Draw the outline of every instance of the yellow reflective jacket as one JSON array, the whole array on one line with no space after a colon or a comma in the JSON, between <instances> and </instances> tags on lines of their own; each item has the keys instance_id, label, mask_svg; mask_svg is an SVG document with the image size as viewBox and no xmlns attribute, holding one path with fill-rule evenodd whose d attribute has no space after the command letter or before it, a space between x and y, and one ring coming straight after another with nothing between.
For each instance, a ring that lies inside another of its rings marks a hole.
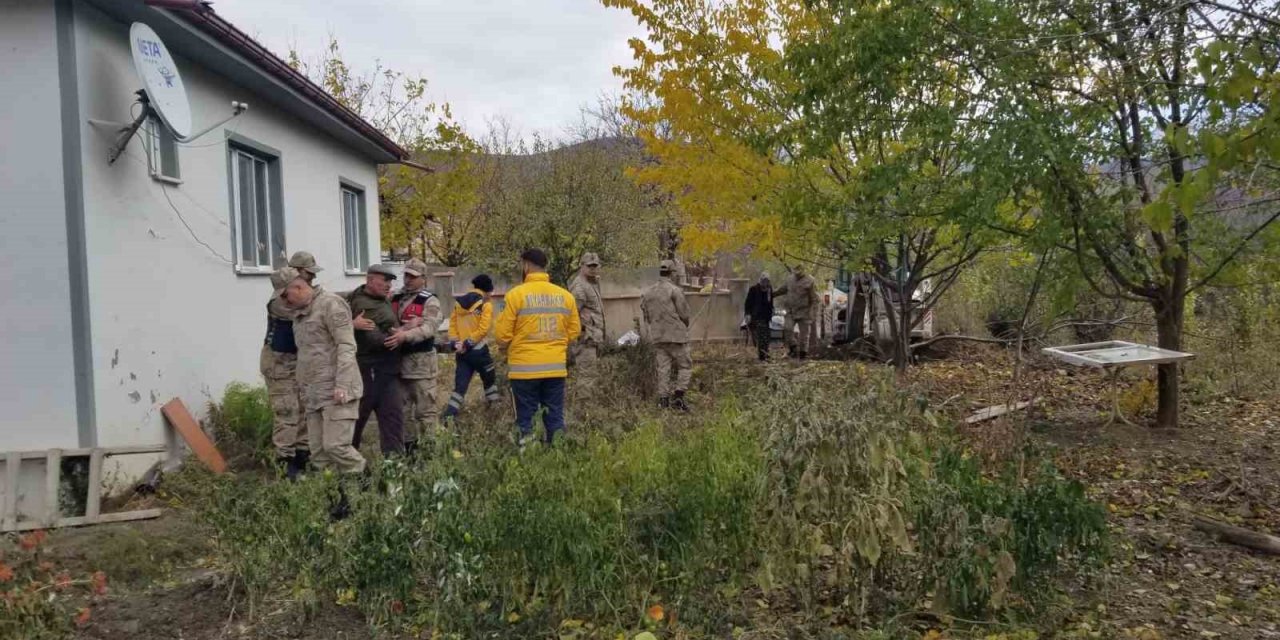
<instances>
[{"instance_id":1,"label":"yellow reflective jacket","mask_svg":"<svg viewBox=\"0 0 1280 640\"><path fill-rule=\"evenodd\" d=\"M573 295L566 290L551 283L547 273L532 273L526 277L524 283L509 290L505 296L505 306L498 318L495 327L495 338L500 345L506 345L510 379L519 380L567 377L566 358L568 344L578 338L581 331L579 315Z\"/></svg>"},{"instance_id":2,"label":"yellow reflective jacket","mask_svg":"<svg viewBox=\"0 0 1280 640\"><path fill-rule=\"evenodd\" d=\"M473 289L463 295L455 296L455 303L449 322L449 337L452 342L468 342L471 347L486 345L492 322L492 305L485 300L483 292Z\"/></svg>"}]
</instances>

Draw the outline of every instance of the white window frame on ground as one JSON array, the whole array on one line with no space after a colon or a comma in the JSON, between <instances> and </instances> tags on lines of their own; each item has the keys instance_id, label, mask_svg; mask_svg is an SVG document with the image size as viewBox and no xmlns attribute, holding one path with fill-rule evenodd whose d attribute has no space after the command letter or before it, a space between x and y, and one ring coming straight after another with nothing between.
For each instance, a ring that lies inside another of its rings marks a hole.
<instances>
[{"instance_id":1,"label":"white window frame on ground","mask_svg":"<svg viewBox=\"0 0 1280 640\"><path fill-rule=\"evenodd\" d=\"M170 184L177 185L182 184L178 153L178 143L172 132L159 118L153 116L148 118L143 130L143 140L146 147L149 172L152 178Z\"/></svg>"},{"instance_id":2,"label":"white window frame on ground","mask_svg":"<svg viewBox=\"0 0 1280 640\"><path fill-rule=\"evenodd\" d=\"M367 211L366 210L365 191L361 186L346 180L341 180L339 194L343 241L343 263L345 274L363 274L369 266Z\"/></svg>"},{"instance_id":3,"label":"white window frame on ground","mask_svg":"<svg viewBox=\"0 0 1280 640\"><path fill-rule=\"evenodd\" d=\"M242 274L268 274L284 264L287 255L283 224L279 154L238 139L228 143L228 172L231 201L232 238L236 272Z\"/></svg>"}]
</instances>

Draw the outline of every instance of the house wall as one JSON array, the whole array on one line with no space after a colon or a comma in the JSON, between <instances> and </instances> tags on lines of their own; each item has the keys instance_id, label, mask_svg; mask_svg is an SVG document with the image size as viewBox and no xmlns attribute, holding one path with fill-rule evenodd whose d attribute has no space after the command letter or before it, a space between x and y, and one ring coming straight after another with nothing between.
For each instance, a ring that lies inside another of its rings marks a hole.
<instances>
[{"instance_id":1,"label":"house wall","mask_svg":"<svg viewBox=\"0 0 1280 640\"><path fill-rule=\"evenodd\" d=\"M274 108L266 98L233 85L223 77L191 64L168 42L186 86L196 131L229 115L233 99L250 103L249 112L179 149L181 185L165 186L148 175L142 140L135 138L117 163L106 163L113 127L89 121L127 122L138 85L128 45L128 26L79 1L75 4L88 254L98 445L103 446L162 443L166 435L159 409L163 403L177 396L199 417L231 381L259 382L258 362L270 285L265 275L238 275L229 261L233 256L228 174L228 132L277 150L281 157L286 251L309 250L325 269L318 282L336 291L355 287L363 278L343 274L339 177L364 185L369 221L369 256L378 256L376 165L325 134Z\"/></svg>"},{"instance_id":2,"label":"house wall","mask_svg":"<svg viewBox=\"0 0 1280 640\"><path fill-rule=\"evenodd\" d=\"M0 272L0 295L7 317L0 345L0 437L0 451L79 446L71 312L72 297L68 277L68 238L63 169L58 53L54 3L47 0L0 0L0 147L0 190L5 202L0 208Z\"/></svg>"}]
</instances>

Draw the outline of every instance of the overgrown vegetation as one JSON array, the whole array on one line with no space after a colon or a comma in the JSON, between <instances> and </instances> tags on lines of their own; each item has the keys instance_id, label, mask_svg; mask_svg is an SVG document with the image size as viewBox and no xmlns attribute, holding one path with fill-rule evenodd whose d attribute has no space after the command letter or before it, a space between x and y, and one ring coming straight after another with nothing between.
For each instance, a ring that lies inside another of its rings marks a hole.
<instances>
[{"instance_id":1,"label":"overgrown vegetation","mask_svg":"<svg viewBox=\"0 0 1280 640\"><path fill-rule=\"evenodd\" d=\"M271 438L273 426L273 412L266 389L262 386L253 386L240 382L233 382L226 387L221 402L209 402L206 428L216 438L223 453L240 462L267 462L273 457Z\"/></svg>"},{"instance_id":2,"label":"overgrown vegetation","mask_svg":"<svg viewBox=\"0 0 1280 640\"><path fill-rule=\"evenodd\" d=\"M86 624L92 617L92 599L107 593L107 575L100 571L85 576L75 575L44 557L42 547L48 534L43 531L34 531L16 537L16 545L3 544L0 548L0 640L51 640L67 637L76 626Z\"/></svg>"},{"instance_id":3,"label":"overgrown vegetation","mask_svg":"<svg viewBox=\"0 0 1280 640\"><path fill-rule=\"evenodd\" d=\"M690 419L661 417L640 400L628 401L613 429L582 425L557 448L516 455L505 432L509 420L474 412L455 434L439 433L427 457L414 464L381 461L373 466L368 490L325 474L297 484L215 481L204 515L212 526L220 555L254 616L266 601L289 601L298 616L332 604L358 607L375 627L417 633L546 635L566 625L579 635L604 637L647 628L710 637L747 622L751 602L770 603L776 614L816 628L873 628L932 607L968 616L1014 617L1032 610L1052 577L1102 553L1102 511L1086 499L1081 488L1045 468L1021 475L980 468L923 403L894 389L883 374L852 369L839 372L794 371L734 380L736 391ZM607 358L596 388L620 388L633 374L627 357ZM355 511L346 522L329 523L326 507L345 482Z\"/></svg>"}]
</instances>

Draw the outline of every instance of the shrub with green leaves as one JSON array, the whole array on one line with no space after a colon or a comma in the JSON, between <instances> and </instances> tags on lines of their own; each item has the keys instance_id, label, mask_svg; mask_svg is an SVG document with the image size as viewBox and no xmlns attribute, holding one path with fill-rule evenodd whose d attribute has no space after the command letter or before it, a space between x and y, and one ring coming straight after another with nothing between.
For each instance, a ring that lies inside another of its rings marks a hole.
<instances>
[{"instance_id":1,"label":"shrub with green leaves","mask_svg":"<svg viewBox=\"0 0 1280 640\"><path fill-rule=\"evenodd\" d=\"M224 453L233 456L247 456L262 460L269 460L271 456L271 437L273 426L273 411L265 387L255 386L240 382L234 382L228 385L220 402L209 402L207 423Z\"/></svg>"},{"instance_id":2,"label":"shrub with green leaves","mask_svg":"<svg viewBox=\"0 0 1280 640\"><path fill-rule=\"evenodd\" d=\"M771 378L768 397L752 418L768 435L769 482L764 506L769 536L761 572L761 586L767 591L788 584L808 607L831 606L853 619L865 621L911 609L931 598L936 610L981 616L1007 607L1013 593L1031 593L1070 560L1100 557L1105 523L1101 508L1086 499L1082 486L1059 477L1049 465L1022 479L1012 472L989 478L924 404L893 388L887 377L856 372Z\"/></svg>"},{"instance_id":3,"label":"shrub with green leaves","mask_svg":"<svg viewBox=\"0 0 1280 640\"><path fill-rule=\"evenodd\" d=\"M629 625L649 599L693 605L700 591L726 574L744 572L754 541L755 511L761 479L760 448L751 434L726 423L679 434L652 423L623 435L616 443L592 437L584 447L537 448L518 458L507 449L462 457L440 456L418 466L383 461L374 466L367 491L347 481L355 515L344 522L329 524L326 508L342 480L322 475L297 484L246 485L225 482L210 513L221 551L251 599L258 603L274 589L292 592L298 598L347 600L362 607L374 622L449 629L505 628L511 618L542 626L572 616Z\"/></svg>"},{"instance_id":4,"label":"shrub with green leaves","mask_svg":"<svg viewBox=\"0 0 1280 640\"><path fill-rule=\"evenodd\" d=\"M1013 467L994 477L985 474L975 460L956 448L946 447L933 451L930 473L914 477L912 511L923 557L918 575L921 589L932 590L935 608L975 617L1008 607L1014 593L1029 601L1066 561L1094 561L1104 556L1105 515L1100 506L1088 500L1080 483L1062 478L1050 465L1043 465L1020 479Z\"/></svg>"},{"instance_id":5,"label":"shrub with green leaves","mask_svg":"<svg viewBox=\"0 0 1280 640\"><path fill-rule=\"evenodd\" d=\"M951 433L919 400L893 388L888 376L855 367L790 369L748 380L738 396L721 398L714 412L659 420L630 402L617 414L638 423L576 434L552 449L535 447L518 456L497 428L468 422L461 435L439 433L424 458L410 465L395 460L372 463L366 482L317 473L297 484L218 480L208 515L222 556L256 612L269 595L295 601L303 613L326 601L359 607L375 626L476 636L494 633L540 635L565 620L591 620L599 630L634 628L652 603L678 612L682 627L715 635L742 611L735 597L746 591L791 603L816 620L825 610L852 624L875 625L932 600L937 608L979 616L1019 606L1050 577L1101 550L1102 515L1077 486L1046 467L1026 476L991 474L966 456ZM326 510L341 488L351 497L353 516L330 524Z\"/></svg>"}]
</instances>

